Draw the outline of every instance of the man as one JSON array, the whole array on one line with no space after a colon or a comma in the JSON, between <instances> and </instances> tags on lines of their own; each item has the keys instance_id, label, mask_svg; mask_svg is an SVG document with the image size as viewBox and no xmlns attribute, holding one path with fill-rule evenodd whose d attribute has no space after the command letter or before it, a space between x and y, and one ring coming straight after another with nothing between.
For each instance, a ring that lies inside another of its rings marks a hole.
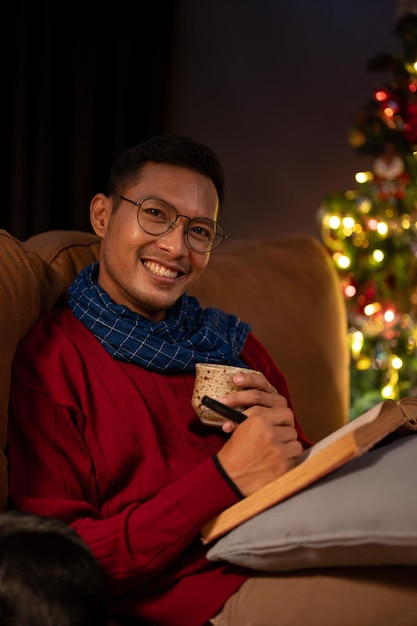
<instances>
[{"instance_id":1,"label":"man","mask_svg":"<svg viewBox=\"0 0 417 626\"><path fill-rule=\"evenodd\" d=\"M208 563L198 531L214 516L288 470L308 443L294 418L285 378L244 321L213 309L205 309L185 293L206 267L212 250L226 237L218 221L223 203L224 174L217 156L207 147L186 137L166 135L153 138L123 153L112 168L105 194L95 194L90 207L91 225L101 240L100 261L84 269L70 288L68 308L53 311L38 322L23 341L15 358L10 405L9 453L11 501L16 508L63 519L74 528L94 552L108 576L113 620L131 624L199 626L216 617L227 600L247 581L249 573L227 564ZM247 420L238 426L228 421L221 430L206 428L190 406L197 362L220 362L245 366L261 372L234 378L243 389L223 398L230 407L246 407Z\"/></svg>"}]
</instances>

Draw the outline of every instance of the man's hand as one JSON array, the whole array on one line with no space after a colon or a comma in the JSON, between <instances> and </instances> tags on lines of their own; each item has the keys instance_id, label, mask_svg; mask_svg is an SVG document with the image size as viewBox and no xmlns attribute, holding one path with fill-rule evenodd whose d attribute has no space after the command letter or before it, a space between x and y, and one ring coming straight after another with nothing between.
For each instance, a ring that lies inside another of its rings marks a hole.
<instances>
[{"instance_id":1,"label":"man's hand","mask_svg":"<svg viewBox=\"0 0 417 626\"><path fill-rule=\"evenodd\" d=\"M296 431L293 411L288 407L286 399L280 395L261 373L244 373L235 375L234 382L245 389L229 393L219 400L223 403L240 410L244 407L244 412L248 418L240 426L228 421L222 427L224 431L233 434L219 452L217 456L225 471L243 494L246 496L283 474L294 466L296 459L303 450Z\"/></svg>"}]
</instances>

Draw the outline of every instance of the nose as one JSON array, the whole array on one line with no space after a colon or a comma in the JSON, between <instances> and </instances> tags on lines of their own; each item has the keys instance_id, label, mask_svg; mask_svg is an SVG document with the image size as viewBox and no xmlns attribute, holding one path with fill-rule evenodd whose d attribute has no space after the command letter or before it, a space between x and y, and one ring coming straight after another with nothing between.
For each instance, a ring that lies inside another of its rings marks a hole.
<instances>
[{"instance_id":1,"label":"nose","mask_svg":"<svg viewBox=\"0 0 417 626\"><path fill-rule=\"evenodd\" d=\"M158 237L158 245L167 250L173 255L183 256L186 252L188 255L188 247L186 239L186 235L190 222L190 218L183 216L177 216L177 219L173 222L169 231Z\"/></svg>"}]
</instances>

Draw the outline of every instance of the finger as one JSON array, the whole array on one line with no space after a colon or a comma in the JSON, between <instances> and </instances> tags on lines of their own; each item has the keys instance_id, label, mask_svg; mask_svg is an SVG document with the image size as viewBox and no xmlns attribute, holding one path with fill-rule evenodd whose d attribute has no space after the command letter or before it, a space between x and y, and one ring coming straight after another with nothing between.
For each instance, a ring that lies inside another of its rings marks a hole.
<instances>
[{"instance_id":1,"label":"finger","mask_svg":"<svg viewBox=\"0 0 417 626\"><path fill-rule=\"evenodd\" d=\"M219 399L223 403L236 408L239 407L248 407L257 406L269 408L285 408L287 405L287 399L277 393L274 387L270 386L270 390L266 391L258 388L248 388L231 392Z\"/></svg>"},{"instance_id":2,"label":"finger","mask_svg":"<svg viewBox=\"0 0 417 626\"><path fill-rule=\"evenodd\" d=\"M291 441L286 444L287 446L287 450L288 458L297 459L303 451L303 447L299 440L294 440L296 441Z\"/></svg>"},{"instance_id":3,"label":"finger","mask_svg":"<svg viewBox=\"0 0 417 626\"><path fill-rule=\"evenodd\" d=\"M276 428L280 430L275 432L276 433L280 442L286 444L294 441L298 441L298 434L295 428L291 425L277 425Z\"/></svg>"},{"instance_id":4,"label":"finger","mask_svg":"<svg viewBox=\"0 0 417 626\"><path fill-rule=\"evenodd\" d=\"M235 374L233 378L233 382L238 386L244 388L257 388L266 391L276 390L273 387L262 373L258 371L254 372L249 372Z\"/></svg>"},{"instance_id":5,"label":"finger","mask_svg":"<svg viewBox=\"0 0 417 626\"><path fill-rule=\"evenodd\" d=\"M229 434L234 432L238 425L234 422L227 420L222 425L222 429L225 433Z\"/></svg>"}]
</instances>

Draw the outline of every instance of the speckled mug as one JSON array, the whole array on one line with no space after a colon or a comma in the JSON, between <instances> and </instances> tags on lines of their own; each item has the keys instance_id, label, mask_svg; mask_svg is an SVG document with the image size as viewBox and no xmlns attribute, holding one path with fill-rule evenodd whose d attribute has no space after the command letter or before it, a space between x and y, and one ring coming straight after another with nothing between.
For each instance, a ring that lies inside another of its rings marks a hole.
<instances>
[{"instance_id":1,"label":"speckled mug","mask_svg":"<svg viewBox=\"0 0 417 626\"><path fill-rule=\"evenodd\" d=\"M222 426L226 419L201 403L202 398L206 395L217 400L231 392L243 388L236 385L233 381L233 376L240 372L255 372L255 370L241 367L209 363L199 363L195 365L196 372L195 383L191 403L197 414L203 423L214 426Z\"/></svg>"}]
</instances>

